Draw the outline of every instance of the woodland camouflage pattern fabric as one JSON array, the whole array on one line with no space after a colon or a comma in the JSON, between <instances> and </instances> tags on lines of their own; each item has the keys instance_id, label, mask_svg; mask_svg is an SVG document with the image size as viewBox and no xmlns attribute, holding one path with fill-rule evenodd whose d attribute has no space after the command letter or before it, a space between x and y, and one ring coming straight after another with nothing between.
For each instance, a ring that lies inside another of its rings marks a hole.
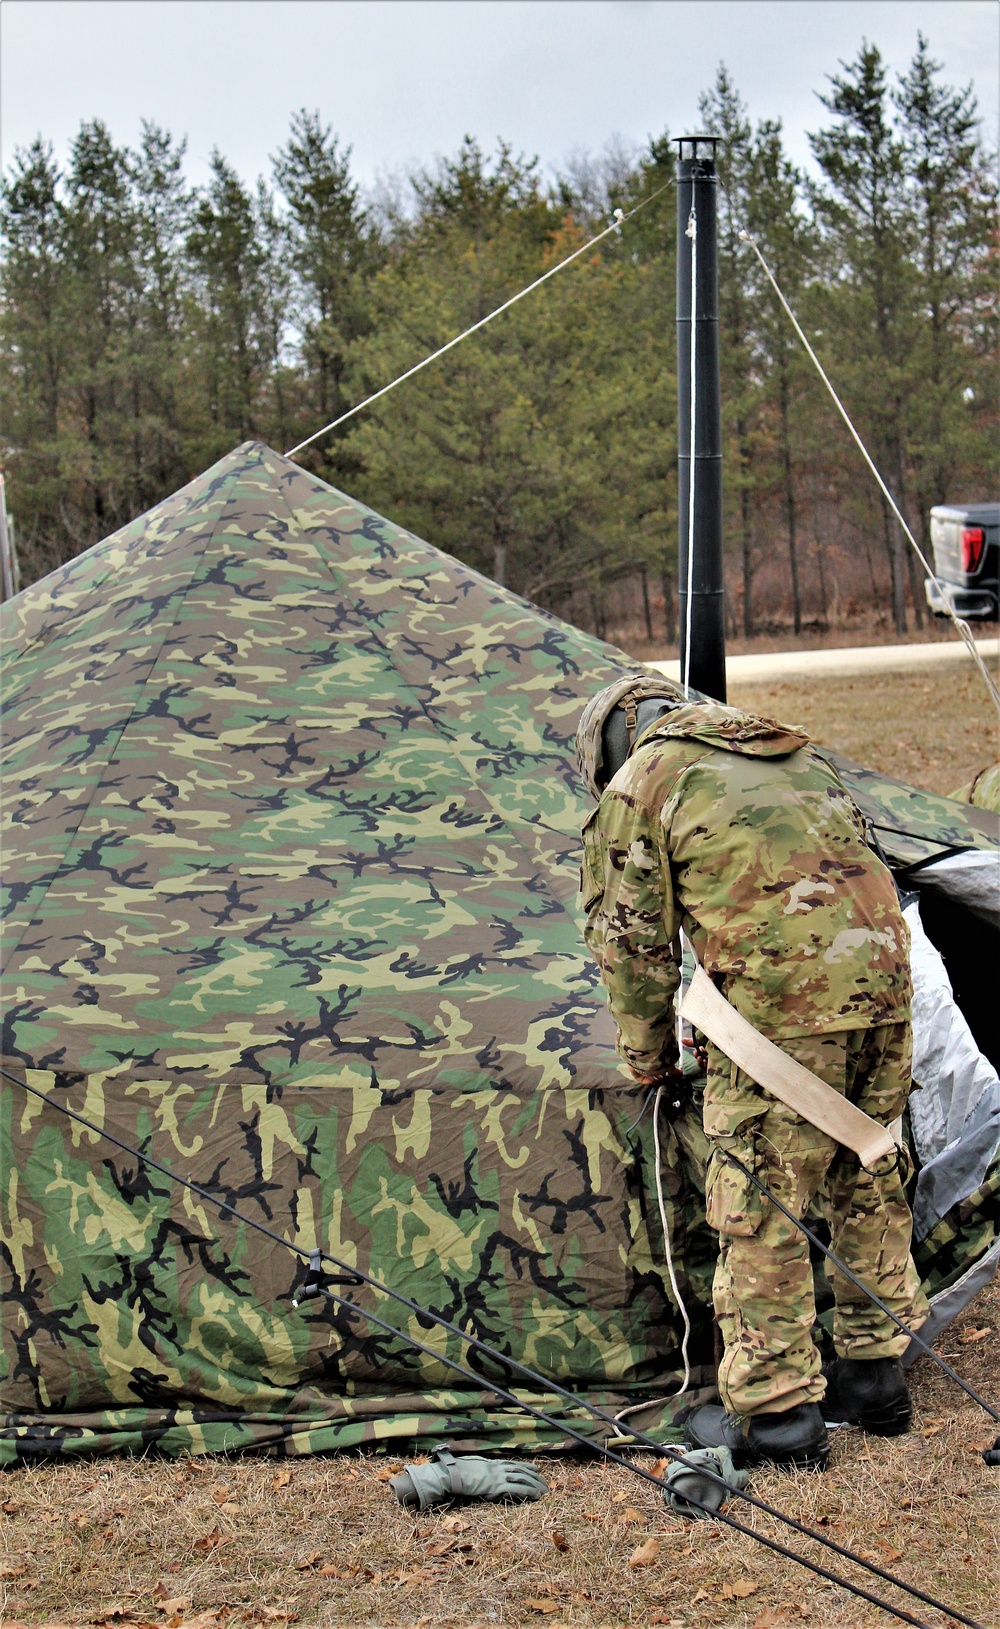
<instances>
[{"instance_id":1,"label":"woodland camouflage pattern fabric","mask_svg":"<svg viewBox=\"0 0 1000 1629\"><path fill-rule=\"evenodd\" d=\"M301 1246L321 1245L610 1408L671 1390L679 1340L653 1193L651 1120L622 1064L575 899L585 794L572 761L575 727L586 698L626 670L626 658L505 592L256 443L245 445L156 509L3 606L4 1067ZM0 1236L4 1294L0 1458L156 1446L175 1454L245 1447L297 1454L396 1438L532 1448L561 1439L503 1405L484 1390L322 1298L292 1306L303 1263L4 1080L0 1084ZM684 1293L696 1316L696 1357L711 1357L707 1318L716 1241L703 1220L704 1138L694 1108L663 1128L665 1194ZM890 839L903 860L986 840L975 812L853 770L852 790L902 835ZM460 1361L467 1353L366 1288L342 1291ZM961 1225L948 1245L952 1276L967 1262ZM642 1426L669 1433L670 1407L639 1416Z\"/></svg>"},{"instance_id":2,"label":"woodland camouflage pattern fabric","mask_svg":"<svg viewBox=\"0 0 1000 1629\"><path fill-rule=\"evenodd\" d=\"M910 1018L909 937L890 872L867 846L862 818L839 778L801 731L712 703L697 703L677 709L647 731L609 785L584 830L583 905L587 915L586 939L602 971L623 1057L641 1073L678 1061L672 1000L680 975L672 947L682 925L706 971L722 977L727 998L757 1028L775 1038L848 1030Z\"/></svg>"}]
</instances>

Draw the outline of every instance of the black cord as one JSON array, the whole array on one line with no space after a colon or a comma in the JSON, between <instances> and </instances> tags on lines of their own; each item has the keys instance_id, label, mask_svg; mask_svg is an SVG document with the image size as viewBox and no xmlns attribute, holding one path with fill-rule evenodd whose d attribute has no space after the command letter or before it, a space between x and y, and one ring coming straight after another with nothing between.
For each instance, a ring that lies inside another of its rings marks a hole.
<instances>
[{"instance_id":1,"label":"black cord","mask_svg":"<svg viewBox=\"0 0 1000 1629\"><path fill-rule=\"evenodd\" d=\"M293 1244L273 1230L129 1144L0 1066L0 1075L135 1158L307 1261L314 1276L316 1259L320 1256L345 1272L355 1284L364 1283L395 1300L423 1320L452 1333L469 1346L509 1369L518 1371L545 1391L553 1392L616 1429L616 1422L609 1413L496 1349L369 1274L333 1256ZM416 1339L412 1335L323 1286L322 1290L313 1280L307 1293L326 1295L473 1380L477 1387L488 1389L614 1463L620 1464L641 1478L662 1487L665 1483L587 1435L576 1431ZM706 1470L704 1474L757 1509L914 1597L973 1629L983 1627L892 1574L745 1491L732 1489L724 1478ZM921 1629L927 1626L798 1554L717 1512L709 1512L733 1527L837 1583ZM634 1429L629 1433L635 1442L682 1462L683 1453Z\"/></svg>"},{"instance_id":2,"label":"black cord","mask_svg":"<svg viewBox=\"0 0 1000 1629\"><path fill-rule=\"evenodd\" d=\"M950 1379L951 1379L995 1421L1000 1422L1000 1413L958 1374L918 1333L907 1326L870 1287L866 1284L800 1219L763 1183L729 1151L722 1149L726 1159L746 1176L752 1184L792 1222L856 1288L860 1289L897 1327L905 1335L919 1347L924 1354L930 1356Z\"/></svg>"},{"instance_id":3,"label":"black cord","mask_svg":"<svg viewBox=\"0 0 1000 1629\"><path fill-rule=\"evenodd\" d=\"M877 1606L904 1622L929 1629L920 1619L758 1531L686 1494L686 1502L745 1536L751 1536L777 1554L797 1562L820 1576ZM492 1392L548 1426L553 1427L590 1450L599 1452L609 1462L620 1466L662 1490L667 1486L666 1481L590 1438L502 1387L491 1385ZM937 1610L972 1629L985 1629L975 1620L969 1619L892 1575L831 1543L831 1547ZM432 1347L407 1334L405 1338L418 1350L441 1362L464 1377L482 1385L481 1378L456 1360L444 1356ZM373 1322L388 1332L401 1333L389 1322L332 1291L323 1291L332 1299ZM723 1483L730 1494L736 1493L761 1509L796 1527L800 1524L727 1484L723 1478L704 1471L711 1480ZM660 1450L681 1461L684 1455L672 1452L668 1445L652 1444ZM540 1383L549 1390L560 1389L537 1377ZM810 1538L822 1538L806 1529L799 1528Z\"/></svg>"}]
</instances>

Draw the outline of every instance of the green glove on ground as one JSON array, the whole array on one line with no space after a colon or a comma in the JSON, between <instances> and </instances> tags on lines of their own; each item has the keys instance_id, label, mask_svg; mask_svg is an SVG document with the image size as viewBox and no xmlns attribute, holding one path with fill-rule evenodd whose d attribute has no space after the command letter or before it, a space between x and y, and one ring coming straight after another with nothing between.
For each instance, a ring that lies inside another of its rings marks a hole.
<instances>
[{"instance_id":1,"label":"green glove on ground","mask_svg":"<svg viewBox=\"0 0 1000 1629\"><path fill-rule=\"evenodd\" d=\"M718 1511L727 1501L729 1489L735 1492L745 1488L750 1479L748 1471L736 1469L729 1449L723 1446L689 1451L672 1463L664 1478L664 1498L672 1511L689 1519L700 1519L708 1513L688 1501L696 1500L710 1511ZM724 1479L725 1487L706 1472Z\"/></svg>"},{"instance_id":2,"label":"green glove on ground","mask_svg":"<svg viewBox=\"0 0 1000 1629\"><path fill-rule=\"evenodd\" d=\"M497 1461L475 1456L456 1456L447 1448L438 1448L428 1464L410 1465L390 1480L390 1487L402 1505L417 1505L423 1510L434 1504L458 1498L491 1501L526 1501L539 1499L548 1492L548 1484L542 1479L534 1465L508 1461Z\"/></svg>"}]
</instances>

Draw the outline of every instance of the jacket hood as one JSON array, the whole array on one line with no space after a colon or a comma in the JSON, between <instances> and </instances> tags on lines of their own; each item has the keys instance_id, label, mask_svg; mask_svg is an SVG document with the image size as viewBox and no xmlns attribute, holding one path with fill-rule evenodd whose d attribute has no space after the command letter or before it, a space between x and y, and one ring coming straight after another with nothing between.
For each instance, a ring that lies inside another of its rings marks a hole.
<instances>
[{"instance_id":1,"label":"jacket hood","mask_svg":"<svg viewBox=\"0 0 1000 1629\"><path fill-rule=\"evenodd\" d=\"M713 702L692 702L684 705L658 720L638 737L633 747L633 753L655 740L683 738L697 739L710 746L749 756L772 757L787 756L810 743L810 736L802 729Z\"/></svg>"}]
</instances>

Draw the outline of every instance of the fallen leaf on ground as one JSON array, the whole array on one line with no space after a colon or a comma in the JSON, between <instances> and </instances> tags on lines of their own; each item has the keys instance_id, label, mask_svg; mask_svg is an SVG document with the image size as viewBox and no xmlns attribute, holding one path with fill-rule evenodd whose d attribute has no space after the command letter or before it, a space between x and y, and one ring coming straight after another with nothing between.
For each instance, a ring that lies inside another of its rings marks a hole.
<instances>
[{"instance_id":1,"label":"fallen leaf on ground","mask_svg":"<svg viewBox=\"0 0 1000 1629\"><path fill-rule=\"evenodd\" d=\"M663 1457L657 1459L650 1468L650 1474L658 1477L662 1477L670 1466L671 1462L669 1458Z\"/></svg>"},{"instance_id":2,"label":"fallen leaf on ground","mask_svg":"<svg viewBox=\"0 0 1000 1629\"><path fill-rule=\"evenodd\" d=\"M210 1495L213 1501L218 1505L223 1505L231 1499L234 1491L231 1487L221 1486L210 1490Z\"/></svg>"},{"instance_id":3,"label":"fallen leaf on ground","mask_svg":"<svg viewBox=\"0 0 1000 1629\"><path fill-rule=\"evenodd\" d=\"M720 1593L720 1598L724 1600L747 1598L758 1590L758 1585L754 1582L747 1580L738 1580L733 1583L725 1583Z\"/></svg>"},{"instance_id":4,"label":"fallen leaf on ground","mask_svg":"<svg viewBox=\"0 0 1000 1629\"><path fill-rule=\"evenodd\" d=\"M958 1338L961 1345L970 1345L986 1339L992 1332L990 1326L976 1329L966 1329L961 1332Z\"/></svg>"},{"instance_id":5,"label":"fallen leaf on ground","mask_svg":"<svg viewBox=\"0 0 1000 1629\"><path fill-rule=\"evenodd\" d=\"M318 1577L334 1577L340 1579L346 1579L353 1575L348 1571L343 1570L332 1564L328 1563L318 1569Z\"/></svg>"},{"instance_id":6,"label":"fallen leaf on ground","mask_svg":"<svg viewBox=\"0 0 1000 1629\"><path fill-rule=\"evenodd\" d=\"M754 1621L752 1629L785 1629L787 1620L780 1616L776 1615L771 1607L765 1607Z\"/></svg>"},{"instance_id":7,"label":"fallen leaf on ground","mask_svg":"<svg viewBox=\"0 0 1000 1629\"><path fill-rule=\"evenodd\" d=\"M402 1467L399 1463L378 1469L375 1473L375 1479L382 1482L388 1481L393 1477L401 1472Z\"/></svg>"},{"instance_id":8,"label":"fallen leaf on ground","mask_svg":"<svg viewBox=\"0 0 1000 1629\"><path fill-rule=\"evenodd\" d=\"M222 1533L221 1529L217 1525L214 1529L194 1542L192 1548L200 1554L208 1554L213 1550L230 1541L230 1536Z\"/></svg>"},{"instance_id":9,"label":"fallen leaf on ground","mask_svg":"<svg viewBox=\"0 0 1000 1629\"><path fill-rule=\"evenodd\" d=\"M421 1567L407 1572L401 1570L398 1576L399 1583L405 1587L409 1587L418 1584L437 1580L440 1576L433 1568Z\"/></svg>"},{"instance_id":10,"label":"fallen leaf on ground","mask_svg":"<svg viewBox=\"0 0 1000 1629\"><path fill-rule=\"evenodd\" d=\"M568 1541L563 1533L559 1531L553 1531L550 1535L551 1542L558 1551L563 1552L568 1550L569 1546Z\"/></svg>"},{"instance_id":11,"label":"fallen leaf on ground","mask_svg":"<svg viewBox=\"0 0 1000 1629\"><path fill-rule=\"evenodd\" d=\"M877 1538L876 1543L883 1552L886 1560L891 1562L895 1562L903 1558L905 1553L903 1549L897 1548L883 1540Z\"/></svg>"},{"instance_id":12,"label":"fallen leaf on ground","mask_svg":"<svg viewBox=\"0 0 1000 1629\"><path fill-rule=\"evenodd\" d=\"M15 1579L24 1576L28 1570L26 1565L4 1565L0 1567L0 1579Z\"/></svg>"},{"instance_id":13,"label":"fallen leaf on ground","mask_svg":"<svg viewBox=\"0 0 1000 1629\"><path fill-rule=\"evenodd\" d=\"M708 1600L712 1599L710 1592L701 1587L692 1598L692 1604L697 1603L704 1600Z\"/></svg>"},{"instance_id":14,"label":"fallen leaf on ground","mask_svg":"<svg viewBox=\"0 0 1000 1629\"><path fill-rule=\"evenodd\" d=\"M636 1547L629 1558L629 1566L634 1569L654 1564L659 1553L659 1542L655 1537L651 1537L642 1544Z\"/></svg>"},{"instance_id":15,"label":"fallen leaf on ground","mask_svg":"<svg viewBox=\"0 0 1000 1629\"><path fill-rule=\"evenodd\" d=\"M192 1598L188 1596L162 1597L159 1602L159 1609L170 1617L186 1612L192 1603Z\"/></svg>"},{"instance_id":16,"label":"fallen leaf on ground","mask_svg":"<svg viewBox=\"0 0 1000 1629\"><path fill-rule=\"evenodd\" d=\"M457 1516L448 1516L443 1519L441 1525L444 1530L451 1533L460 1533L468 1531L470 1523Z\"/></svg>"},{"instance_id":17,"label":"fallen leaf on ground","mask_svg":"<svg viewBox=\"0 0 1000 1629\"><path fill-rule=\"evenodd\" d=\"M629 1506L622 1510L619 1514L619 1519L627 1523L645 1525L648 1519L644 1513L635 1507Z\"/></svg>"},{"instance_id":18,"label":"fallen leaf on ground","mask_svg":"<svg viewBox=\"0 0 1000 1629\"><path fill-rule=\"evenodd\" d=\"M560 1610L559 1604L555 1601L550 1599L534 1598L528 1598L527 1605L534 1611L544 1614L550 1614Z\"/></svg>"},{"instance_id":19,"label":"fallen leaf on ground","mask_svg":"<svg viewBox=\"0 0 1000 1629\"><path fill-rule=\"evenodd\" d=\"M276 1474L272 1480L272 1487L274 1491L279 1491L288 1486L291 1482L293 1473L291 1469L285 1468Z\"/></svg>"},{"instance_id":20,"label":"fallen leaf on ground","mask_svg":"<svg viewBox=\"0 0 1000 1629\"><path fill-rule=\"evenodd\" d=\"M295 1569L299 1571L305 1571L315 1567L322 1558L322 1552L319 1550L315 1550L303 1557L295 1563Z\"/></svg>"}]
</instances>

